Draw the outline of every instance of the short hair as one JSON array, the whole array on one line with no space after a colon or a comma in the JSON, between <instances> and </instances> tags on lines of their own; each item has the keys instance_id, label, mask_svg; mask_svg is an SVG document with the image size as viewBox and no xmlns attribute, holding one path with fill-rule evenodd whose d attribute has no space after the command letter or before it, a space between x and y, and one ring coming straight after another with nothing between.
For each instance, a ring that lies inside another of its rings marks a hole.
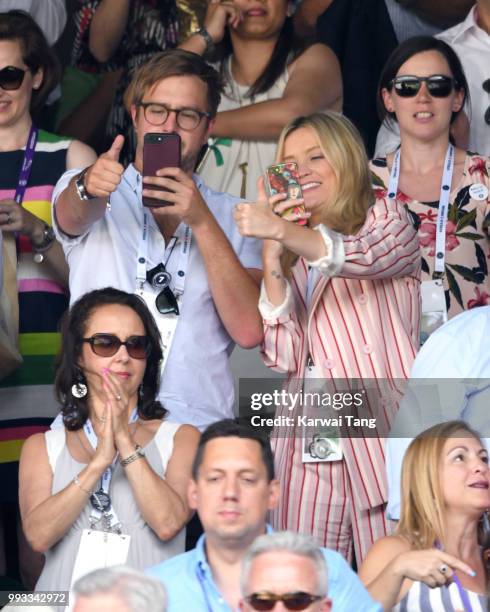
<instances>
[{"instance_id":1,"label":"short hair","mask_svg":"<svg viewBox=\"0 0 490 612\"><path fill-rule=\"evenodd\" d=\"M310 559L314 562L317 575L317 586L318 592L314 594L327 597L328 593L328 567L324 556L320 548L316 543L312 536L305 534L288 531L285 531L262 535L256 538L242 560L241 580L240 580L242 596L246 596L247 585L250 573L252 562L259 556L271 552L286 552Z\"/></svg>"},{"instance_id":2,"label":"short hair","mask_svg":"<svg viewBox=\"0 0 490 612\"><path fill-rule=\"evenodd\" d=\"M428 428L415 437L410 444L405 454L402 465L401 484L401 500L400 519L397 529L397 533L407 538L415 549L432 548L437 541L444 545L445 536L444 523L444 504L440 479L441 460L444 445L448 438L465 436L474 438L481 443L481 437L466 422L459 420L451 420Z\"/></svg>"},{"instance_id":3,"label":"short hair","mask_svg":"<svg viewBox=\"0 0 490 612\"><path fill-rule=\"evenodd\" d=\"M396 114L388 111L385 106L382 94L383 89L391 90L391 82L396 76L401 66L412 57L420 53L431 51L436 51L444 57L448 64L453 77L455 81L455 88L460 91L463 91L464 96L463 103L460 110L452 113L451 124L462 110L465 103L470 101L469 88L462 64L458 56L451 46L442 40L429 36L415 36L406 40L396 47L389 57L384 66L380 77L377 95L377 104L378 114L382 122L386 119L388 126L397 121Z\"/></svg>"},{"instance_id":4,"label":"short hair","mask_svg":"<svg viewBox=\"0 0 490 612\"><path fill-rule=\"evenodd\" d=\"M100 594L114 594L126 603L130 612L165 612L167 608L166 603L166 592L163 583L132 568L125 566L115 566L95 570L78 579L73 586L75 596L91 597Z\"/></svg>"},{"instance_id":5,"label":"short hair","mask_svg":"<svg viewBox=\"0 0 490 612\"><path fill-rule=\"evenodd\" d=\"M56 397L62 406L61 410L64 424L68 430L76 430L82 428L88 417L87 396L80 398L74 397L71 391L73 384L77 382L82 374L78 364L81 353L87 325L92 314L100 307L108 305L117 305L126 306L134 311L142 321L150 345L150 349L138 401L138 416L144 420L163 418L167 411L161 405L157 398L160 381L160 366L162 358L161 337L152 315L144 302L139 296L110 287L87 292L73 304L62 322L61 352L58 356L54 387Z\"/></svg>"},{"instance_id":6,"label":"short hair","mask_svg":"<svg viewBox=\"0 0 490 612\"><path fill-rule=\"evenodd\" d=\"M216 422L208 426L201 435L192 466L192 478L197 481L199 469L202 463L206 444L213 439L232 437L254 440L260 445L263 463L266 469L268 481L272 481L275 477L274 466L274 459L269 439L261 431L256 428L251 426L248 422L235 417L235 419L224 419Z\"/></svg>"},{"instance_id":7,"label":"short hair","mask_svg":"<svg viewBox=\"0 0 490 612\"><path fill-rule=\"evenodd\" d=\"M223 90L223 81L218 72L199 55L182 49L173 49L155 54L145 63L134 72L131 81L124 94L124 103L127 110L133 105L137 105L141 103L146 92L163 79L174 76L194 76L200 79L207 87L207 95L208 111L214 118L221 100L221 94Z\"/></svg>"},{"instance_id":8,"label":"short hair","mask_svg":"<svg viewBox=\"0 0 490 612\"><path fill-rule=\"evenodd\" d=\"M32 91L31 109L36 110L41 106L60 79L61 71L59 62L39 26L29 13L19 10L13 10L6 12L0 13L0 40L18 40L21 48L22 59L25 64L34 75L41 68L43 72L43 78L40 88Z\"/></svg>"}]
</instances>

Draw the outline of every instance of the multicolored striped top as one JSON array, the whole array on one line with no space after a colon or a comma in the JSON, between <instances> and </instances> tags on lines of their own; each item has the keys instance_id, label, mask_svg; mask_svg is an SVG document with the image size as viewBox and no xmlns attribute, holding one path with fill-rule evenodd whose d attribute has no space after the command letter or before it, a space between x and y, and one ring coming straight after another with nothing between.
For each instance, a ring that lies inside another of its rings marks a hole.
<instances>
[{"instance_id":1,"label":"multicolored striped top","mask_svg":"<svg viewBox=\"0 0 490 612\"><path fill-rule=\"evenodd\" d=\"M68 307L68 296L65 291L50 275L46 265L35 263L29 239L20 235L18 242L18 273L20 349L24 359L23 365L0 383L0 480L3 485L0 491L0 500L14 500L17 496L17 463L23 441L31 434L46 430L57 411L52 389L54 371L53 359L59 348L58 324L61 316ZM55 184L66 169L67 151L71 140L40 130L32 167L24 199L23 206L46 223L51 224L51 195ZM0 153L0 200L13 198L24 153L23 149Z\"/></svg>"}]
</instances>

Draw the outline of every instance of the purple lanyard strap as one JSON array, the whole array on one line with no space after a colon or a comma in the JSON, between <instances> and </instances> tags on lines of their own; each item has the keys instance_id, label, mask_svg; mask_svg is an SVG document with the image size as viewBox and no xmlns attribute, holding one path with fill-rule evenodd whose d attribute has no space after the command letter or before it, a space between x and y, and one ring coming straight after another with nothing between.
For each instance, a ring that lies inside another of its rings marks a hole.
<instances>
[{"instance_id":1,"label":"purple lanyard strap","mask_svg":"<svg viewBox=\"0 0 490 612\"><path fill-rule=\"evenodd\" d=\"M31 172L33 159L38 136L38 128L32 124L30 130L28 139L25 150L22 164L19 175L18 182L14 198L17 204L21 205L23 201L29 178Z\"/></svg>"}]
</instances>

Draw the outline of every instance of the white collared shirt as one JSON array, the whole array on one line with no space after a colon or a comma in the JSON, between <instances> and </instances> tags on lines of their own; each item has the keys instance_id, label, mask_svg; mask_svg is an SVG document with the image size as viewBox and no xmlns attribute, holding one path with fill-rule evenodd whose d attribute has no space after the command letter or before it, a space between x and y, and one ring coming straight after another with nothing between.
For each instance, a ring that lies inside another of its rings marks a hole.
<instances>
[{"instance_id":1,"label":"white collared shirt","mask_svg":"<svg viewBox=\"0 0 490 612\"><path fill-rule=\"evenodd\" d=\"M233 344L219 317L209 288L205 266L194 239L191 246L179 320L166 367L161 381L159 399L171 415L169 420L193 424L201 429L219 419L233 416L234 398L233 382L228 360ZM84 234L74 239L62 233L53 217L53 225L57 237L63 247L70 270L70 291L72 303L87 291L108 286L135 293L137 255L142 226L143 210L141 199L141 176L131 164L125 171L118 189L110 196L111 209ZM244 267L261 269L261 244L258 240L241 237L233 219L234 206L240 199L212 191L195 174L194 179L203 197ZM148 270L163 261L171 275L177 274L179 247L175 248L171 256L172 240L167 245L152 215L149 215ZM57 198L78 170L72 170L65 173L57 184L53 194L54 211ZM182 234L182 223L174 234Z\"/></svg>"},{"instance_id":2,"label":"white collared shirt","mask_svg":"<svg viewBox=\"0 0 490 612\"><path fill-rule=\"evenodd\" d=\"M485 123L484 116L486 111L490 106L490 94L484 91L482 85L485 80L490 78L490 35L476 24L476 6L474 6L464 21L451 28L440 33L435 37L444 41L450 45L460 58L468 83L470 95L470 106L471 110L469 114L470 130L468 150L483 155L490 156L490 126ZM378 133L375 157L384 156L398 147L400 141L398 124L391 122L393 129L388 128L384 121Z\"/></svg>"}]
</instances>

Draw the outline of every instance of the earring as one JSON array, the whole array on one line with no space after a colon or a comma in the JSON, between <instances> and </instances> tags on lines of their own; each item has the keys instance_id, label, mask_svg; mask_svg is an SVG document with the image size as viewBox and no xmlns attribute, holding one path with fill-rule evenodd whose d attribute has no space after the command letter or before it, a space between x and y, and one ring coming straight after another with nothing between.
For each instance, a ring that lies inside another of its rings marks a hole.
<instances>
[{"instance_id":1,"label":"earring","mask_svg":"<svg viewBox=\"0 0 490 612\"><path fill-rule=\"evenodd\" d=\"M140 401L141 400L143 400L144 396L144 390L143 383L141 383L139 387L138 393Z\"/></svg>"},{"instance_id":2,"label":"earring","mask_svg":"<svg viewBox=\"0 0 490 612\"><path fill-rule=\"evenodd\" d=\"M76 382L72 385L71 390L73 397L80 399L84 398L87 394L88 390L87 386L84 381L84 378L82 373L79 369L77 373L77 378Z\"/></svg>"}]
</instances>

